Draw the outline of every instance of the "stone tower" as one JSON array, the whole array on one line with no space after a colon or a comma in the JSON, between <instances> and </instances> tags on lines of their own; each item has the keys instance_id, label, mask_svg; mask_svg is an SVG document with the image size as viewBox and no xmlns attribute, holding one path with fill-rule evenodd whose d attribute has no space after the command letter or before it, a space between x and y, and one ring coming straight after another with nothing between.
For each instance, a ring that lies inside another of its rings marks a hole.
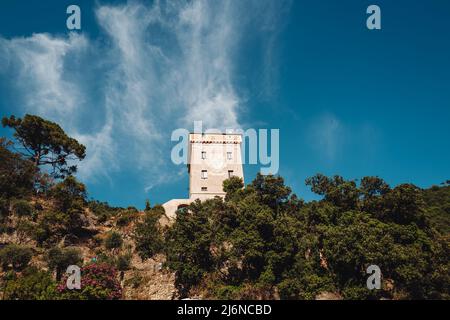
<instances>
[{"instance_id":1,"label":"stone tower","mask_svg":"<svg viewBox=\"0 0 450 320\"><path fill-rule=\"evenodd\" d=\"M188 166L189 178L189 198L193 200L198 199L203 200L219 196L224 196L223 187L223 181L233 176L237 176L243 179L243 171L241 153L242 136L237 134L198 134L194 133L189 135L189 151L188 156L189 162Z\"/></svg>"},{"instance_id":2,"label":"stone tower","mask_svg":"<svg viewBox=\"0 0 450 320\"><path fill-rule=\"evenodd\" d=\"M197 199L204 200L214 198L215 196L224 197L223 185L223 181L233 176L236 176L244 179L241 153L242 135L238 134L204 133L189 133L188 158L189 188L189 199L174 199L167 202L163 205L169 218L175 218L175 214L177 209L182 206L186 206Z\"/></svg>"}]
</instances>

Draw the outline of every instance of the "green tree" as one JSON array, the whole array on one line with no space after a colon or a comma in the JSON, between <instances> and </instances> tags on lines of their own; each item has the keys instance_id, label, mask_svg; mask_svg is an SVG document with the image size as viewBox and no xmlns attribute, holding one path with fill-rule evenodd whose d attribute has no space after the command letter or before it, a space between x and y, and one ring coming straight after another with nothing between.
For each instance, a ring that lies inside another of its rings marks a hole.
<instances>
[{"instance_id":1,"label":"green tree","mask_svg":"<svg viewBox=\"0 0 450 320\"><path fill-rule=\"evenodd\" d=\"M19 155L9 150L12 144L3 138L0 138L0 198L9 199L14 197L19 198L27 197L32 193L36 168L32 162L24 159Z\"/></svg>"},{"instance_id":2,"label":"green tree","mask_svg":"<svg viewBox=\"0 0 450 320\"><path fill-rule=\"evenodd\" d=\"M67 213L70 209L75 208L80 208L84 206L86 202L86 189L85 185L77 181L74 176L70 176L65 179L54 186L50 191L50 196L54 199L58 209L63 212Z\"/></svg>"},{"instance_id":3,"label":"green tree","mask_svg":"<svg viewBox=\"0 0 450 320\"><path fill-rule=\"evenodd\" d=\"M129 270L131 266L131 260L132 256L131 253L128 253L117 256L116 265L117 270L121 271L121 273L123 274L122 272L125 271ZM120 277L124 278L122 276Z\"/></svg>"},{"instance_id":4,"label":"green tree","mask_svg":"<svg viewBox=\"0 0 450 320\"><path fill-rule=\"evenodd\" d=\"M412 185L400 185L392 189L379 177L364 177L358 186L357 180L349 181L339 176L327 177L319 174L306 181L313 191L323 196L322 200L305 203L290 192L280 177L258 175L252 183L242 190L228 181L225 200L218 198L202 202L196 201L183 210L178 211L176 220L166 233L166 248L167 266L176 274L176 285L181 295L186 297L193 288L199 287L209 298L246 299L273 298L276 291L284 299L315 299L320 293L329 292L347 299L448 299L450 280L447 272L449 265L449 248L447 239L429 227L428 216L432 216L427 202L445 213L447 197L445 191L437 187L426 193ZM382 269L382 290L371 291L366 288L366 268L373 263ZM422 200L425 193L427 201Z\"/></svg>"},{"instance_id":5,"label":"green tree","mask_svg":"<svg viewBox=\"0 0 450 320\"><path fill-rule=\"evenodd\" d=\"M97 216L98 220L98 222L102 223L115 216L122 210L124 209L116 207L112 207L106 202L102 202L94 200L92 200L88 202L88 206L91 211Z\"/></svg>"},{"instance_id":6,"label":"green tree","mask_svg":"<svg viewBox=\"0 0 450 320\"><path fill-rule=\"evenodd\" d=\"M163 237L162 232L159 226L158 222L164 212L157 207L144 212L146 213L142 221L136 224L135 228L134 237L137 252L143 261L150 258L154 255L159 252L163 249Z\"/></svg>"},{"instance_id":7,"label":"green tree","mask_svg":"<svg viewBox=\"0 0 450 320\"><path fill-rule=\"evenodd\" d=\"M182 296L186 296L192 287L198 284L206 273L213 270L215 263L210 249L211 243L211 232L210 223L208 219L208 212L204 210L202 204L198 200L189 206L187 210L178 211L177 218L175 223L166 235L166 248L167 264L169 268L176 271L176 279L175 284L179 292Z\"/></svg>"},{"instance_id":8,"label":"green tree","mask_svg":"<svg viewBox=\"0 0 450 320\"><path fill-rule=\"evenodd\" d=\"M291 189L284 184L284 180L282 177L270 175L264 176L262 174L258 173L251 185L255 189L256 193L259 197L260 201L264 204L268 205L271 209L277 209L282 203L286 202L288 198L291 193Z\"/></svg>"},{"instance_id":9,"label":"green tree","mask_svg":"<svg viewBox=\"0 0 450 320\"><path fill-rule=\"evenodd\" d=\"M5 300L51 300L58 299L58 293L56 290L56 284L49 273L29 266L20 276L13 274L10 279L5 279L6 284L3 295Z\"/></svg>"},{"instance_id":10,"label":"green tree","mask_svg":"<svg viewBox=\"0 0 450 320\"><path fill-rule=\"evenodd\" d=\"M244 185L242 178L235 176L232 177L223 181L223 191L226 192L226 200L228 200L234 197L239 191L243 189Z\"/></svg>"},{"instance_id":11,"label":"green tree","mask_svg":"<svg viewBox=\"0 0 450 320\"><path fill-rule=\"evenodd\" d=\"M378 195L385 195L391 190L388 184L382 179L378 177L363 177L361 180L360 185L360 189L365 197L372 197Z\"/></svg>"},{"instance_id":12,"label":"green tree","mask_svg":"<svg viewBox=\"0 0 450 320\"><path fill-rule=\"evenodd\" d=\"M310 186L312 192L324 196L324 200L329 202L338 207L344 210L353 210L357 208L358 202L360 195L360 191L357 187L355 181L348 181L337 175L331 178L325 176L321 174L318 174L310 178L306 179L306 185Z\"/></svg>"},{"instance_id":13,"label":"green tree","mask_svg":"<svg viewBox=\"0 0 450 320\"><path fill-rule=\"evenodd\" d=\"M414 223L422 227L427 227L428 225L424 210L425 204L421 190L417 187L411 184L401 184L393 189L385 195L385 205L384 218L399 224L407 224Z\"/></svg>"},{"instance_id":14,"label":"green tree","mask_svg":"<svg viewBox=\"0 0 450 320\"><path fill-rule=\"evenodd\" d=\"M32 250L28 247L26 247L14 244L9 244L0 250L0 262L2 266L3 270L7 270L11 264L13 269L18 271L22 270L27 266L30 261L32 257Z\"/></svg>"},{"instance_id":15,"label":"green tree","mask_svg":"<svg viewBox=\"0 0 450 320\"><path fill-rule=\"evenodd\" d=\"M15 130L14 136L22 147L21 153L32 161L37 167L48 165L52 167L52 175L57 178L61 178L76 172L76 165L70 165L69 162L75 160L82 160L85 156L85 147L74 139L69 137L58 124L49 121L37 116L27 114L23 119L12 116L10 118L4 117L2 120L3 127L9 127Z\"/></svg>"},{"instance_id":16,"label":"green tree","mask_svg":"<svg viewBox=\"0 0 450 320\"><path fill-rule=\"evenodd\" d=\"M61 236L70 233L75 233L80 232L84 224L83 216L84 214L84 207L86 203L86 189L84 185L76 180L74 176L69 176L64 180L55 185L50 189L49 194L55 205L56 212L48 213L41 218L42 227L45 229L58 229Z\"/></svg>"},{"instance_id":17,"label":"green tree","mask_svg":"<svg viewBox=\"0 0 450 320\"><path fill-rule=\"evenodd\" d=\"M50 270L54 270L56 273L56 279L58 282L61 278L61 275L64 273L68 266L73 265L77 265L81 264L83 260L79 249L75 248L65 248L53 247L48 251L47 256L48 265Z\"/></svg>"},{"instance_id":18,"label":"green tree","mask_svg":"<svg viewBox=\"0 0 450 320\"><path fill-rule=\"evenodd\" d=\"M129 208L121 210L120 211L117 216L116 223L117 227L123 227L127 226L138 218L139 214L139 212L136 208L130 207Z\"/></svg>"},{"instance_id":19,"label":"green tree","mask_svg":"<svg viewBox=\"0 0 450 320\"><path fill-rule=\"evenodd\" d=\"M33 212L33 208L31 204L28 201L24 200L17 200L13 202L13 210L16 215L20 217L29 216L31 216Z\"/></svg>"},{"instance_id":20,"label":"green tree","mask_svg":"<svg viewBox=\"0 0 450 320\"><path fill-rule=\"evenodd\" d=\"M426 205L426 209L425 213L429 220L433 228L435 228L442 236L450 234L450 185L444 185L439 187L435 186L428 189L422 191L423 197Z\"/></svg>"},{"instance_id":21,"label":"green tree","mask_svg":"<svg viewBox=\"0 0 450 320\"><path fill-rule=\"evenodd\" d=\"M143 211L150 211L151 209L151 205L149 199L146 199L145 204L145 210Z\"/></svg>"}]
</instances>

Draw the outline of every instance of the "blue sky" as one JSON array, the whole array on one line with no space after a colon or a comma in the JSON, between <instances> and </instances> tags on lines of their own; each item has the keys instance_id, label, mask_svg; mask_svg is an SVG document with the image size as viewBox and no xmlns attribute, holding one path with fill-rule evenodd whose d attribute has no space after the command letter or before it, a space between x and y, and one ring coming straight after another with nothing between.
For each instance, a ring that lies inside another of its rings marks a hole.
<instances>
[{"instance_id":1,"label":"blue sky","mask_svg":"<svg viewBox=\"0 0 450 320\"><path fill-rule=\"evenodd\" d=\"M48 1L2 0L0 7L0 115L38 114L61 124L65 130L87 145L87 157L79 166L78 178L87 184L90 196L114 205L143 207L146 197L154 204L188 196L188 179L185 167L172 164L170 158L172 129L181 128L192 130L194 120L202 120L207 127L280 128L280 173L299 196L308 200L315 198L304 185L304 179L319 172L329 175L338 174L351 179L377 174L393 185L409 181L423 188L450 179L450 23L450 2L441 0L417 1L300 1L251 0L247 1ZM70 33L66 28L66 7L78 3L82 12L82 31ZM371 3L381 7L382 30L366 29L366 9ZM245 165L245 182L250 182L260 168L256 165ZM11 132L2 128L0 134L8 136Z\"/></svg>"}]
</instances>

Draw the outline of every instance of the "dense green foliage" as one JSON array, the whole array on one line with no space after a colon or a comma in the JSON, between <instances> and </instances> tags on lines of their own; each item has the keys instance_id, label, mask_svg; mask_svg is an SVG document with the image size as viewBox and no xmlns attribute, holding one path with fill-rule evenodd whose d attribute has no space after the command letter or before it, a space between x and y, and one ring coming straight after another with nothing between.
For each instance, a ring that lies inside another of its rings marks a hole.
<instances>
[{"instance_id":1,"label":"dense green foliage","mask_svg":"<svg viewBox=\"0 0 450 320\"><path fill-rule=\"evenodd\" d=\"M35 167L31 161L25 160L18 154L10 151L11 143L6 141L4 138L0 138L0 199L7 199L16 197L20 198L29 196L33 190L34 176L36 171Z\"/></svg>"},{"instance_id":2,"label":"dense green foliage","mask_svg":"<svg viewBox=\"0 0 450 320\"><path fill-rule=\"evenodd\" d=\"M0 263L2 266L3 270L7 270L11 267L15 270L21 270L26 268L32 257L32 250L28 247L26 247L14 244L9 244L0 250Z\"/></svg>"},{"instance_id":3,"label":"dense green foliage","mask_svg":"<svg viewBox=\"0 0 450 320\"><path fill-rule=\"evenodd\" d=\"M450 185L447 184L441 187L435 185L429 189L424 190L423 193L424 199L427 205L427 211L426 213L430 220L433 227L443 235L450 235Z\"/></svg>"},{"instance_id":4,"label":"dense green foliage","mask_svg":"<svg viewBox=\"0 0 450 320\"><path fill-rule=\"evenodd\" d=\"M130 208L120 210L117 216L116 223L117 227L123 227L127 226L132 222L136 220L139 214L139 212L136 208L132 207L128 207Z\"/></svg>"},{"instance_id":5,"label":"dense green foliage","mask_svg":"<svg viewBox=\"0 0 450 320\"><path fill-rule=\"evenodd\" d=\"M185 295L193 288L200 286L208 290L207 294L213 297L232 298L258 298L278 295L286 299L312 299L322 292L336 292L348 299L375 298L449 298L449 242L440 236L431 225L422 191L413 185L405 184L392 189L382 180L376 177L364 177L359 185L354 181L348 181L338 176L329 178L319 174L306 181L313 191L323 196L323 200L305 204L293 195L280 177L258 175L254 181L244 189L230 188L225 201L218 199L192 203L186 210L179 211L176 222L167 234L167 265L176 272L178 290ZM378 265L382 269L383 285L381 290L370 291L366 287L366 268L372 264ZM235 183L225 182L228 186Z\"/></svg>"},{"instance_id":6,"label":"dense green foliage","mask_svg":"<svg viewBox=\"0 0 450 320\"><path fill-rule=\"evenodd\" d=\"M40 244L47 245L53 245L66 236L75 236L81 232L84 224L83 220L84 212L84 208L86 201L86 189L84 185L71 176L54 185L49 189L47 197L53 202L53 208L42 211L39 215L32 235Z\"/></svg>"},{"instance_id":7,"label":"dense green foliage","mask_svg":"<svg viewBox=\"0 0 450 320\"><path fill-rule=\"evenodd\" d=\"M59 281L61 276L68 266L73 265L78 265L82 263L82 258L81 253L78 249L74 248L65 248L53 247L48 251L47 256L49 269L56 271L56 280Z\"/></svg>"},{"instance_id":8,"label":"dense green foliage","mask_svg":"<svg viewBox=\"0 0 450 320\"><path fill-rule=\"evenodd\" d=\"M27 216L31 216L33 212L33 208L31 204L28 201L24 200L17 200L12 203L13 210L15 214L19 217Z\"/></svg>"},{"instance_id":9,"label":"dense green foliage","mask_svg":"<svg viewBox=\"0 0 450 320\"><path fill-rule=\"evenodd\" d=\"M119 248L122 246L123 242L122 236L117 232L110 232L112 233L108 234L105 240L105 247L110 250Z\"/></svg>"},{"instance_id":10,"label":"dense green foliage","mask_svg":"<svg viewBox=\"0 0 450 320\"><path fill-rule=\"evenodd\" d=\"M92 200L88 202L88 207L97 217L99 223L103 223L109 220L114 217L120 212L121 208L116 207L112 207L107 203L94 200Z\"/></svg>"},{"instance_id":11,"label":"dense green foliage","mask_svg":"<svg viewBox=\"0 0 450 320\"><path fill-rule=\"evenodd\" d=\"M164 243L163 242L162 233L158 224L158 221L164 212L163 208L159 206L152 208L149 206L147 206L143 220L137 223L135 229L135 233L134 238L136 246L136 250L140 257L144 260L150 258L155 254L161 251L163 247Z\"/></svg>"},{"instance_id":12,"label":"dense green foliage","mask_svg":"<svg viewBox=\"0 0 450 320\"><path fill-rule=\"evenodd\" d=\"M38 269L30 267L28 268L19 276L13 273L10 273L5 276L3 280L4 284L4 299L9 300L52 300L57 299L58 295L56 288L56 283L48 272L38 270Z\"/></svg>"},{"instance_id":13,"label":"dense green foliage","mask_svg":"<svg viewBox=\"0 0 450 320\"><path fill-rule=\"evenodd\" d=\"M5 138L0 138L0 232L5 229L3 223L8 216L14 201L15 203L15 208L17 213L28 213L28 208L25 208L27 201L15 200L17 199L24 198L28 199L33 192L34 180L36 173L36 168L32 162L24 159L18 154L15 153L10 150L12 143L7 141Z\"/></svg>"}]
</instances>

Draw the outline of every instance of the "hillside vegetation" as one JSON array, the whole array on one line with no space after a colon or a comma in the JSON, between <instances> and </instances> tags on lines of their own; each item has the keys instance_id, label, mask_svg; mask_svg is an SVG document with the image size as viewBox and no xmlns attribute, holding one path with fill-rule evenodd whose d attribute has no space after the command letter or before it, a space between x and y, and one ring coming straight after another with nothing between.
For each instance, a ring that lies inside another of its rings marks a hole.
<instances>
[{"instance_id":1,"label":"hillside vegetation","mask_svg":"<svg viewBox=\"0 0 450 320\"><path fill-rule=\"evenodd\" d=\"M305 181L311 190L323 198L319 201L305 202L294 194L281 177L259 175L246 187L236 176L224 182L225 199L217 198L202 202L197 201L179 210L175 221L168 220L161 205L152 206L147 200L145 210L112 207L105 203L88 199L86 187L73 176L76 172L75 161L85 158L85 148L69 136L56 124L35 116L27 115L23 119L3 118L3 125L14 129L14 142L0 138L0 298L5 299L175 299L179 298L242 299L450 299L450 187L447 183L424 190L409 183L391 187L378 177L364 177L357 181L346 180L339 176L328 177L318 174ZM378 265L382 273L381 290L369 290L366 286L368 265ZM70 265L79 265L82 273L81 289L68 290L66 268Z\"/></svg>"}]
</instances>

